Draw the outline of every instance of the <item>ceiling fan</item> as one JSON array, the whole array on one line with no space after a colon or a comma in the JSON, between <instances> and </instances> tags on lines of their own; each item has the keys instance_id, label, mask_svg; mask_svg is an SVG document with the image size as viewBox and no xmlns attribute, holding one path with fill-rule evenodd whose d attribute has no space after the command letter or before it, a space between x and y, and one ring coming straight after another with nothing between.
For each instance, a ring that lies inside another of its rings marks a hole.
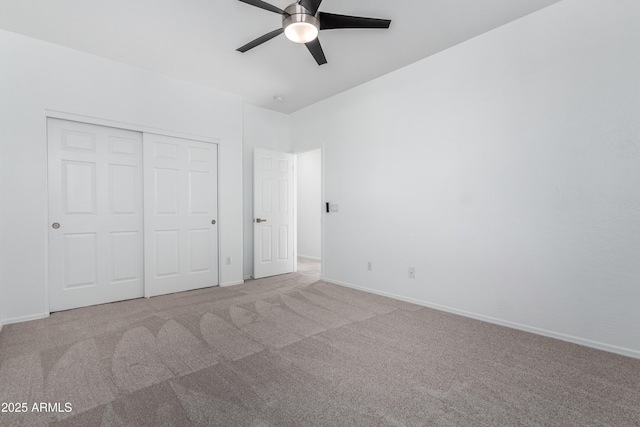
<instances>
[{"instance_id":1,"label":"ceiling fan","mask_svg":"<svg viewBox=\"0 0 640 427\"><path fill-rule=\"evenodd\" d=\"M328 62L318 39L319 30L354 28L373 28L388 29L392 20L342 15L322 12L318 12L322 0L300 0L288 6L283 10L261 0L238 0L253 6L282 15L282 28L270 32L256 39L236 50L243 53L283 33L290 40L297 43L305 44L319 66Z\"/></svg>"}]
</instances>

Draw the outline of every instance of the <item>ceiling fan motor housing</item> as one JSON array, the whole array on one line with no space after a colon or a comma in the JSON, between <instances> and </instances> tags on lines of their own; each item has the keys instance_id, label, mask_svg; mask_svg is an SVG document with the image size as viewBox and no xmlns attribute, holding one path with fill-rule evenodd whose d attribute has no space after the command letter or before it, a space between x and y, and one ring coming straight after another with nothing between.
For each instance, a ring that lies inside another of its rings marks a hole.
<instances>
[{"instance_id":1,"label":"ceiling fan motor housing","mask_svg":"<svg viewBox=\"0 0 640 427\"><path fill-rule=\"evenodd\" d=\"M291 40L298 43L306 43L316 38L320 28L320 24L319 19L298 3L294 3L286 8L284 11L282 23L285 31L285 35Z\"/></svg>"}]
</instances>

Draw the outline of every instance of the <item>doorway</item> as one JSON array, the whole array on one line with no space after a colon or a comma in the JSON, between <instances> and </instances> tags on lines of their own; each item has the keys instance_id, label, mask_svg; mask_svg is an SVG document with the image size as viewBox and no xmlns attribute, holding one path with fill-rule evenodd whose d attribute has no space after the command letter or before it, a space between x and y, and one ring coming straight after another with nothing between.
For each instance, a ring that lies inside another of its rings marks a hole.
<instances>
[{"instance_id":1,"label":"doorway","mask_svg":"<svg viewBox=\"0 0 640 427\"><path fill-rule=\"evenodd\" d=\"M322 149L318 149L298 154L296 156L297 202L297 246L298 272L304 274L314 274L321 278L322 262L322 217L323 213L322 204Z\"/></svg>"}]
</instances>

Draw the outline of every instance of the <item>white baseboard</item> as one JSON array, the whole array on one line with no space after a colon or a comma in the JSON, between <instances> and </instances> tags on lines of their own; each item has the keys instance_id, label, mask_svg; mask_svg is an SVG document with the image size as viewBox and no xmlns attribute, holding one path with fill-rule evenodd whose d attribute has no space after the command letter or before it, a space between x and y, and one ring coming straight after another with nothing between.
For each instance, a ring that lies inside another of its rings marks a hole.
<instances>
[{"instance_id":1,"label":"white baseboard","mask_svg":"<svg viewBox=\"0 0 640 427\"><path fill-rule=\"evenodd\" d=\"M6 325L25 322L33 320L37 320L49 317L49 313L43 313L39 314L26 316L16 317L8 319L4 319L2 322L2 325Z\"/></svg>"},{"instance_id":2,"label":"white baseboard","mask_svg":"<svg viewBox=\"0 0 640 427\"><path fill-rule=\"evenodd\" d=\"M367 288L327 278L321 279L326 282L367 292L411 303L438 310L503 326L569 342L604 351L638 359L640 359L640 351L590 340L552 331L492 317L474 313L424 301L387 292L374 290Z\"/></svg>"},{"instance_id":3,"label":"white baseboard","mask_svg":"<svg viewBox=\"0 0 640 427\"><path fill-rule=\"evenodd\" d=\"M239 280L241 281L237 281L221 283L218 285L221 287L225 287L237 285L245 283L244 282L244 280Z\"/></svg>"},{"instance_id":4,"label":"white baseboard","mask_svg":"<svg viewBox=\"0 0 640 427\"><path fill-rule=\"evenodd\" d=\"M320 257L316 257L299 254L296 256L299 258L301 258L316 261L321 261L321 259Z\"/></svg>"}]
</instances>

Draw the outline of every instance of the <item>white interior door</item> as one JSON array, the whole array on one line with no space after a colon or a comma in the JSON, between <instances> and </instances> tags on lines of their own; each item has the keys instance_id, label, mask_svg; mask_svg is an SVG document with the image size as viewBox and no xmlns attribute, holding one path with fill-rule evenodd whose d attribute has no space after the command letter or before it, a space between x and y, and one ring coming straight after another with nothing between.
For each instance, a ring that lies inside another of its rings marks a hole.
<instances>
[{"instance_id":1,"label":"white interior door","mask_svg":"<svg viewBox=\"0 0 640 427\"><path fill-rule=\"evenodd\" d=\"M143 297L143 224L142 171L142 135L137 132L48 118L49 237L49 278L50 312L139 297Z\"/></svg>"},{"instance_id":2,"label":"white interior door","mask_svg":"<svg viewBox=\"0 0 640 427\"><path fill-rule=\"evenodd\" d=\"M144 133L144 191L145 293L146 297L218 285L217 172L217 145L203 142Z\"/></svg>"},{"instance_id":3,"label":"white interior door","mask_svg":"<svg viewBox=\"0 0 640 427\"><path fill-rule=\"evenodd\" d=\"M254 154L254 278L259 278L293 272L294 268L294 252L293 248L294 224L293 191L294 175L294 155L286 153L260 149L255 149Z\"/></svg>"}]
</instances>

